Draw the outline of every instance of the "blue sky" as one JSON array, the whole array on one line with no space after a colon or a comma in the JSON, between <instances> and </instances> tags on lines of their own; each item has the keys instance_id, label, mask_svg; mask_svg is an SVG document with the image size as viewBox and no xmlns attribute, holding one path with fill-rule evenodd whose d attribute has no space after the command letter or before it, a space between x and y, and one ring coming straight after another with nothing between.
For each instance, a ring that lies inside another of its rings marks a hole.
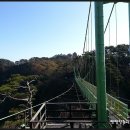
<instances>
[{"instance_id":1,"label":"blue sky","mask_svg":"<svg viewBox=\"0 0 130 130\"><path fill-rule=\"evenodd\" d=\"M56 54L66 54L76 52L81 55L83 49L83 45L85 34L89 4L88 2L0 2L0 46L1 44L0 51L0 58L8 59L14 61L22 59L28 59L32 57L50 57ZM118 16L124 16L122 17L118 17L119 22L118 23L118 30L121 32L117 34L119 38L118 40L119 44L124 43L128 44L128 15L127 4L121 3L117 4ZM104 5L104 25L105 25L109 15L112 4ZM111 36L112 34L111 41L114 46L115 39L114 34L115 36L115 26L114 15L113 13L111 24ZM93 27L93 49L95 44L94 41L94 8L92 4L92 9L93 17L92 15ZM108 30L105 35L105 44L108 45Z\"/></svg>"}]
</instances>

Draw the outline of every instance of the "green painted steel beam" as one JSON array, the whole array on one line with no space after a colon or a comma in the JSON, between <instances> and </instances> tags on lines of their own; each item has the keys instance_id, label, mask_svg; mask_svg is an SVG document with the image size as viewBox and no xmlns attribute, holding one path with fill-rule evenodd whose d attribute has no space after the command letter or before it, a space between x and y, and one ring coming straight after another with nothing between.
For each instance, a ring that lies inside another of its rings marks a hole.
<instances>
[{"instance_id":1,"label":"green painted steel beam","mask_svg":"<svg viewBox=\"0 0 130 130\"><path fill-rule=\"evenodd\" d=\"M96 76L97 92L97 100L98 116L98 122L107 122L108 120L107 114L106 99L106 80L105 63L105 59L104 42L104 29L103 12L103 2L95 2L95 37L96 41L95 39L96 49ZM105 124L99 123L98 126L98 128L106 128L107 123Z\"/></svg>"}]
</instances>

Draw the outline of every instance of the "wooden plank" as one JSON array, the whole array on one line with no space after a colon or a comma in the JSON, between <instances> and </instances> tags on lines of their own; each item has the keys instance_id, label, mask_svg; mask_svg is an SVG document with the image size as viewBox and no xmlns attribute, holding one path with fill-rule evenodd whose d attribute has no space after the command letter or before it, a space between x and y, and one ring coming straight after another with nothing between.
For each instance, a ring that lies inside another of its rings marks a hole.
<instances>
[{"instance_id":1,"label":"wooden plank","mask_svg":"<svg viewBox=\"0 0 130 130\"><path fill-rule=\"evenodd\" d=\"M96 111L95 109L87 109L79 110L75 110L71 109L71 112L97 112ZM70 112L69 110L48 110L45 112Z\"/></svg>"},{"instance_id":2,"label":"wooden plank","mask_svg":"<svg viewBox=\"0 0 130 130\"><path fill-rule=\"evenodd\" d=\"M51 121L58 120L93 120L97 118L91 117L93 118L89 117L77 117L73 118L75 117L71 118L65 118L53 117L49 117L45 119L48 120L53 120Z\"/></svg>"},{"instance_id":3,"label":"wooden plank","mask_svg":"<svg viewBox=\"0 0 130 130\"><path fill-rule=\"evenodd\" d=\"M105 122L99 122L96 120L85 120L81 119L83 120L45 120L40 122L43 123L47 123L51 122L64 123L74 122L75 123L84 123L82 122L87 123L107 123ZM36 123L36 121L33 122Z\"/></svg>"},{"instance_id":4,"label":"wooden plank","mask_svg":"<svg viewBox=\"0 0 130 130\"><path fill-rule=\"evenodd\" d=\"M72 123L70 122L75 123L93 123L93 120L56 120L53 122L60 123ZM52 122L52 120L46 120L47 123Z\"/></svg>"},{"instance_id":5,"label":"wooden plank","mask_svg":"<svg viewBox=\"0 0 130 130\"><path fill-rule=\"evenodd\" d=\"M45 104L48 105L56 105L65 104L63 105L68 104L73 104L71 105L76 104L98 104L95 102L55 102L57 103L52 102L48 102L48 103Z\"/></svg>"}]
</instances>

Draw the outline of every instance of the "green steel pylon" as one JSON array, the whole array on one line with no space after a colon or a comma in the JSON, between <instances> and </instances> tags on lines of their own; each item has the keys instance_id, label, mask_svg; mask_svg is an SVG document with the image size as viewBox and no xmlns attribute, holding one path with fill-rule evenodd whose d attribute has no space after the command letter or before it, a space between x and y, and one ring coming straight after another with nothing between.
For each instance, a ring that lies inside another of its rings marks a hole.
<instances>
[{"instance_id":1,"label":"green steel pylon","mask_svg":"<svg viewBox=\"0 0 130 130\"><path fill-rule=\"evenodd\" d=\"M105 56L104 52L105 54L104 47L104 31L103 14L103 2L95 2L95 36L96 52L96 74L97 90L97 100L98 122L108 122L107 112L106 101L106 79L105 62ZM107 128L109 127L108 123L98 123L98 128Z\"/></svg>"}]
</instances>

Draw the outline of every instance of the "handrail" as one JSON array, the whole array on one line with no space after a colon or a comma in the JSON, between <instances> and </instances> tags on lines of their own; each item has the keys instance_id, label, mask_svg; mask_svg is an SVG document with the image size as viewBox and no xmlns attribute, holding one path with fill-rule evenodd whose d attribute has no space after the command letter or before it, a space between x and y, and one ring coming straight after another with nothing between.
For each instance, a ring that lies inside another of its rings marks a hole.
<instances>
[{"instance_id":1,"label":"handrail","mask_svg":"<svg viewBox=\"0 0 130 130\"><path fill-rule=\"evenodd\" d=\"M114 112L117 118L117 119L126 120L128 119L128 111L129 113L128 105L117 99L109 94L107 94L107 106L108 110ZM77 78L75 75L75 79L83 95L87 98L88 98L88 100L92 102L93 100L97 101L97 90L96 86L93 85L89 83L83 79L78 76Z\"/></svg>"}]
</instances>

